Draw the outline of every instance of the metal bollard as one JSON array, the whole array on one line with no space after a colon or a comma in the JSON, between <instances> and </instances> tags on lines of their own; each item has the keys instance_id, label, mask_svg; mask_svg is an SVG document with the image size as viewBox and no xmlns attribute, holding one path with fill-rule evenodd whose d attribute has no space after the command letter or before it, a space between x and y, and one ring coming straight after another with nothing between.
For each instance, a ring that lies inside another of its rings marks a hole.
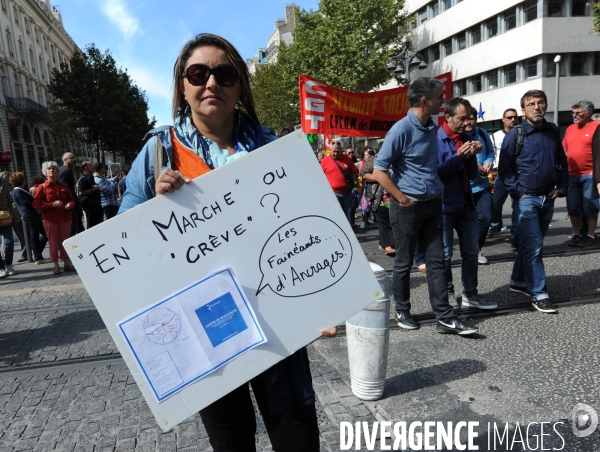
<instances>
[{"instance_id":1,"label":"metal bollard","mask_svg":"<svg viewBox=\"0 0 600 452\"><path fill-rule=\"evenodd\" d=\"M369 263L381 287L382 297L346 321L346 331L352 392L358 398L364 400L378 400L383 396L387 366L389 339L390 301L391 283L387 272L381 267L373 263Z\"/></svg>"}]
</instances>

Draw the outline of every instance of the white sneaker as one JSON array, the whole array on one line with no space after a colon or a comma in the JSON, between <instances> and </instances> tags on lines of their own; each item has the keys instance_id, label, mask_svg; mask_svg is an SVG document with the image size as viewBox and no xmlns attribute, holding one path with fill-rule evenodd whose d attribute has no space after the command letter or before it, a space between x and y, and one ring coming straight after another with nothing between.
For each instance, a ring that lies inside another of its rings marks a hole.
<instances>
[{"instance_id":1,"label":"white sneaker","mask_svg":"<svg viewBox=\"0 0 600 452\"><path fill-rule=\"evenodd\" d=\"M487 258L482 255L481 250L478 255L478 264L484 265L488 263L488 262Z\"/></svg>"},{"instance_id":2,"label":"white sneaker","mask_svg":"<svg viewBox=\"0 0 600 452\"><path fill-rule=\"evenodd\" d=\"M7 265L6 268L6 272L8 276L16 275L14 274L16 273L12 265Z\"/></svg>"},{"instance_id":3,"label":"white sneaker","mask_svg":"<svg viewBox=\"0 0 600 452\"><path fill-rule=\"evenodd\" d=\"M5 278L9 275L8 274L5 270L0 270L0 278Z\"/></svg>"}]
</instances>

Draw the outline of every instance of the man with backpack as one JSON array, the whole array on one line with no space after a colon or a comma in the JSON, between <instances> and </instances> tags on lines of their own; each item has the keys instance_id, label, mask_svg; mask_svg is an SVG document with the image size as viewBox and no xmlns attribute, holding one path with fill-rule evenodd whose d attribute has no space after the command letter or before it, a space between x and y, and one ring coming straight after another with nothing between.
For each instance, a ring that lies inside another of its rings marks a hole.
<instances>
[{"instance_id":1,"label":"man with backpack","mask_svg":"<svg viewBox=\"0 0 600 452\"><path fill-rule=\"evenodd\" d=\"M555 197L567 195L568 183L567 160L560 138L560 134L555 124L547 122L544 118L547 108L547 96L542 90L530 90L521 97L522 112L526 119L521 125L516 126L507 133L503 141L499 163L499 176L514 200L520 237L520 244L514 264L510 282L510 291L530 296L534 307L541 312L554 313L558 310L551 303L547 292L545 272L542 257L543 241L553 215Z\"/></svg>"}]
</instances>

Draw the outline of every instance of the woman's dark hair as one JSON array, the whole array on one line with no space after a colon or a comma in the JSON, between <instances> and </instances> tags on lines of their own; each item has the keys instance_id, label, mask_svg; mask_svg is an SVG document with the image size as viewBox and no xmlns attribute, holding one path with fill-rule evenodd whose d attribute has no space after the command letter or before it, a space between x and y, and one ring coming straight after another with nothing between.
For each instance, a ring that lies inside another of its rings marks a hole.
<instances>
[{"instance_id":1,"label":"woman's dark hair","mask_svg":"<svg viewBox=\"0 0 600 452\"><path fill-rule=\"evenodd\" d=\"M174 119L183 119L184 116L189 113L190 108L185 99L183 87L183 73L186 67L188 59L197 48L204 47L215 47L223 50L240 75L240 80L239 80L241 91L239 103L250 116L254 120L259 123L250 86L250 76L247 65L239 53L231 43L219 36L206 33L202 33L195 36L196 37L186 43L180 53L175 63L173 72L174 82L174 86L172 111Z\"/></svg>"},{"instance_id":2,"label":"woman's dark hair","mask_svg":"<svg viewBox=\"0 0 600 452\"><path fill-rule=\"evenodd\" d=\"M34 185L41 184L45 182L46 178L41 176L33 176L32 179L32 185Z\"/></svg>"}]
</instances>

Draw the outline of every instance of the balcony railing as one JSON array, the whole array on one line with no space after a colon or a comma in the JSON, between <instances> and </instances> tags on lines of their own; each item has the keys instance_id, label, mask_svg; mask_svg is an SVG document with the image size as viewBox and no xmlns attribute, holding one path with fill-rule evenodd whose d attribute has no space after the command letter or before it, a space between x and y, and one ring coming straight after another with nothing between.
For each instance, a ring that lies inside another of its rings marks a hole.
<instances>
[{"instance_id":1,"label":"balcony railing","mask_svg":"<svg viewBox=\"0 0 600 452\"><path fill-rule=\"evenodd\" d=\"M17 112L22 113L28 113L36 115L45 118L49 115L49 110L45 107L30 99L25 97L13 98L6 96L7 107Z\"/></svg>"}]
</instances>

